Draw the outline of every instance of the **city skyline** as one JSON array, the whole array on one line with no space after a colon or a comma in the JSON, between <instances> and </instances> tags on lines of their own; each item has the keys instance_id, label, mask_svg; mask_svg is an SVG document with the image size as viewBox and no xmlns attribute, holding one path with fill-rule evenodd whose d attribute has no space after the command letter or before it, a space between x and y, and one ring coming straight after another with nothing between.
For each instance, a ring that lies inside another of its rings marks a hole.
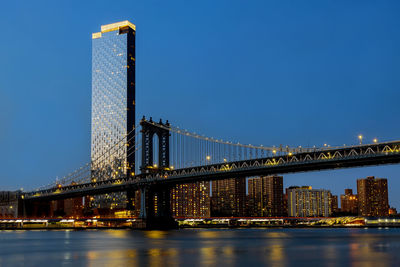
<instances>
[{"instance_id":1,"label":"city skyline","mask_svg":"<svg viewBox=\"0 0 400 267\"><path fill-rule=\"evenodd\" d=\"M226 266L308 266L313 265L346 266L397 266L400 261L398 246L400 242L400 126L395 119L400 116L399 98L400 70L399 1L274 1L256 0L152 1L122 0L112 4L108 1L4 1L0 10L0 22L3 26L0 45L0 209L0 264L7 266L43 265L102 266Z\"/></svg>"},{"instance_id":2,"label":"city skyline","mask_svg":"<svg viewBox=\"0 0 400 267\"><path fill-rule=\"evenodd\" d=\"M141 89L137 89L140 91L143 103L141 112L145 114L151 114L155 117L164 117L168 119L173 120L175 125L181 125L191 130L196 130L198 129L206 133L212 132L218 134L218 137L224 138L225 137L231 137L233 132L236 139L237 137L237 141L246 142L254 142L251 140L262 141L258 143L269 144L273 144L278 145L285 142L292 142L299 145L307 145L304 141L308 139L307 138L296 136L295 131L288 130L287 126L281 124L277 124L284 128L286 127L287 131L279 132L270 131L266 138L264 136L263 130L268 130L268 124L268 120L265 121L267 126L262 126L261 124L257 125L259 127L250 127L249 130L251 132L238 131L234 131L233 124L237 123L241 124L242 123L246 125L246 119L242 116L240 121L236 121L237 116L231 116L235 118L235 122L228 122L222 123L218 120L218 124L214 124L217 122L216 120L211 121L207 121L207 119L211 118L215 112L221 112L222 110L215 105L216 103L211 98L209 102L204 102L205 106L201 107L195 105L195 107L188 109L192 111L190 115L194 117L194 121L200 122L198 126L192 123L192 119L184 118L189 115L187 111L183 114L180 114L175 111L171 111L167 109L162 111L168 114L165 115L161 113L161 110L153 109L148 109L146 110L143 108L146 103L151 103L151 96L155 94L159 96L157 99L152 98L154 99L156 104L153 106L157 106L157 104L162 99L158 99L159 98L163 98L163 101L168 96L169 103L176 103L172 101L177 97L172 96L171 91L168 94L162 90L161 84L157 85L159 86L152 87L158 90L153 90L149 92L146 98L143 90ZM395 188L397 187L392 185L400 184L396 182L396 171L400 168L397 166L390 166L386 167L376 167L360 168L349 170L345 170L324 172L301 174L285 175L285 177L289 177L291 181L285 182L285 186L299 184L299 185L306 184L310 184L314 187L319 188L324 188L331 189L330 183L332 184L328 177L332 177L334 179L342 179L341 182L343 186L339 187L334 185L338 183L335 182L332 190L334 194L338 194L343 191L344 188L351 188L355 189L355 181L359 178L373 175L379 177L386 177L389 179L389 183ZM389 139L395 135L393 133L391 137L391 135L386 133L387 131L385 127L385 131L376 130L375 128L379 129L382 122L378 122L368 123L371 125L366 126L366 130L360 129L361 128L355 129L358 126L347 127L343 125L351 122L346 122L342 121L340 125L344 126L338 128L347 130L347 138L340 139L332 136L329 138L323 138L326 139L334 139L338 141L332 141L335 142L358 143L357 136L360 132L365 136L364 143L370 138L372 142L372 139L376 137L382 140ZM61 176L67 173L78 166L72 166L73 160L69 160L70 165L61 167L58 163L49 164L53 170L55 174ZM44 181L36 184L40 185L47 182L50 182L50 179L54 179L55 177L48 176L44 177L45 175L44 173L49 171L43 170L42 173L30 173L34 178L43 176L40 181ZM29 183L34 184L31 180L31 178L23 180L19 180L14 178L15 179L11 179L14 184L4 185L6 190L8 185L10 187L15 186L15 181L20 181L18 185L25 186L25 184L29 185ZM247 105L245 101L242 112L249 116L253 115L257 109L253 109L252 105ZM330 140L326 140L322 141L321 139L321 135L315 135L315 137L313 132L313 137L308 140L316 140L315 142L319 142L321 147L323 143L331 144ZM228 99L229 104L222 105L229 109L232 107L232 103L239 100L240 97L234 97L231 95L229 95ZM285 123L289 125L296 125L295 121L291 116L290 118L290 113L286 113L282 118L286 118ZM362 109L358 110L360 111L355 110L348 120L354 122L354 117L351 120L351 116L355 116L354 114L358 114L365 123L365 118L363 119L362 113ZM77 149L81 152L69 151L69 156L78 155L74 153L78 153L79 157L83 158L85 153L79 149ZM223 84L224 81L230 81L229 76L222 75L220 79L215 80ZM230 91L226 89L228 86L225 87L218 87L223 89L217 92L217 97L219 94L224 95ZM190 98L191 96L188 92L182 89L182 88L174 93L180 92L183 96ZM361 98L365 97L369 99L368 97L364 96L364 92L359 87L359 90L354 90L354 95L358 95L357 92L361 94ZM303 129L299 132L304 132L304 134L311 135L307 130L313 130L315 131L314 127L310 127L307 129ZM186 81L185 78L188 79L188 77L182 76L181 78L186 82L198 80L198 76L192 76L192 80ZM80 135L84 137L82 139L87 141L87 137L88 133L84 131L79 131ZM391 198L389 198L390 204L392 206L398 206L399 199L395 199L393 204ZM45 104L43 108L43 112L47 112L51 109L51 105L49 106ZM138 61L146 67L148 68L143 71L149 71L149 67L145 61L146 60ZM45 138L41 139L42 135L37 135L37 140L41 140L45 145L47 141ZM144 34L140 42L142 42L141 45L146 44L146 40L145 37L149 35ZM274 142L269 143L268 140L276 140L279 135L282 141ZM225 61L218 61L222 59L217 57L217 61L220 67L225 65L222 63ZM13 174L8 172L7 176L2 181L6 182L7 177L13 178ZM253 77L244 71L242 74L248 78ZM291 106L295 107L301 110L303 106L296 107L295 103L291 103ZM321 128L326 128L324 129L330 128L325 124L320 124ZM387 113L382 112L388 116L394 116L393 112ZM350 179L342 177L348 177L350 176L354 177L351 180L343 181L345 179ZM59 96L65 95L65 91L59 91ZM198 110L205 110L204 114L198 114ZM48 166L44 161L39 167L43 168L43 166ZM161 72L161 77L164 82L168 80L164 77ZM267 101L267 106L271 106L279 107L272 104ZM326 178L322 177L322 181L318 181L318 176L325 176ZM75 124L72 123L66 125L67 129ZM87 129L87 126L84 126L80 128L75 128L75 130L80 129ZM151 80L147 80L140 77L143 82L150 82ZM271 94L275 92L269 92L264 95L262 95L266 97ZM21 170L13 170L20 176ZM14 162L13 164L10 160L9 164L4 165L6 166L13 166ZM242 92L235 90L238 96L240 96ZM394 130L391 129L394 133L397 126L393 124ZM209 75L205 77L210 77L216 79L211 74L207 74ZM147 27L142 23L135 23L141 25L139 26ZM245 80L239 82L243 87ZM275 113L272 108L272 114L280 115L279 113ZM331 120L335 121L335 118L327 116ZM26 162L28 168L32 162ZM263 51L260 46L260 48L259 51L262 55ZM194 89L192 95L198 94ZM383 100L390 101L392 99L384 98ZM54 123L49 125L57 126L57 123L52 122ZM313 58L314 62L318 62L317 58ZM85 110L84 105L81 105L80 108ZM343 133L339 133L338 136L343 137ZM393 82L393 88L398 83ZM249 108L252 113L246 113ZM106 22L101 22L97 24L106 24ZM211 46L211 50L213 50L212 47L216 48L218 45L215 46ZM295 97L298 92L293 91ZM200 99L204 100L204 96L200 96ZM290 52L290 49L285 49L286 52ZM145 83L141 87L139 88L145 88ZM259 89L264 89L264 87L256 87ZM92 29L91 33L97 30L96 29ZM180 81L180 79L175 78L175 81ZM389 196L394 196L394 194L389 193ZM77 48L73 51L79 51L79 48ZM192 87L196 89L200 88L196 86ZM310 116L306 110L304 116L308 114ZM377 91L371 90L370 92L373 93ZM288 99L289 103L294 100ZM354 104L356 106L361 107L361 105ZM326 64L325 67L329 67L329 64ZM242 61L247 62L242 57ZM88 89L90 92L90 88L86 88L86 92ZM291 89L296 91L296 87ZM260 93L260 90L256 90L256 92ZM280 99L284 99L282 94ZM394 110L395 114L399 110ZM321 134L321 132L317 130L316 132ZM6 158L3 162L8 162ZM62 162L69 161L63 159ZM326 184L325 186L321 186L320 184ZM19 189L14 187L9 189ZM237 115L237 114L231 110L232 113ZM142 115L138 112L137 116ZM223 133L228 133L230 134L223 135ZM305 42L311 40L305 39ZM85 55L86 58L91 55ZM44 132L42 137L46 136ZM314 145L314 143L310 143L309 145ZM340 176L343 178L334 178ZM40 82L38 79L37 83L40 84ZM12 92L6 91L7 94ZM313 121L313 119L309 118L310 121ZM79 75L77 75L78 81L79 79ZM385 93L389 93L392 91L388 91ZM303 99L307 99L304 95ZM183 102L183 98L179 100ZM44 126L40 122L39 125ZM68 53L66 48L65 53ZM59 170L64 169L64 172ZM122 19L120 17L117 21ZM59 115L62 113L55 113ZM271 125L277 125L275 120L275 124ZM58 128L59 129L63 129L62 127ZM246 45L244 42L242 45ZM91 46L86 44L85 46ZM226 57L229 54L225 54ZM257 67L257 64L253 65ZM177 77L172 75L171 77ZM183 83L177 83L181 85ZM356 99L359 99L359 95ZM336 125L339 123L336 121ZM192 125L192 128L188 127ZM226 127L228 129L222 129ZM261 139L267 139L265 141ZM63 150L67 152L69 150ZM310 177L307 180L307 176ZM348 186L349 183L352 186ZM112 21L106 21L109 22L114 22ZM212 64L211 60L209 63ZM333 105L332 101L330 104ZM194 36L190 38L195 38ZM178 72L179 67L176 72ZM284 179L287 181L289 179ZM395 190L391 192L396 192ZM196 50L191 51L195 52ZM185 105L182 106L185 108ZM274 119L271 120L274 122ZM32 129L35 131L35 128ZM159 36L163 36L162 34ZM176 56L180 54L176 54ZM351 73L350 71L347 73ZM191 77L189 74L189 78ZM395 77L389 76L393 78ZM167 105L167 101L165 105ZM385 120L384 118L381 120ZM242 136L243 138L239 138ZM13 159L16 157L12 157ZM388 175L388 173L392 175ZM135 20L132 21L136 22ZM232 69L229 70L232 71ZM326 80L329 81L329 79ZM221 113L224 114L224 112ZM223 127L220 126L223 125ZM29 148L29 142L28 145Z\"/></svg>"}]
</instances>

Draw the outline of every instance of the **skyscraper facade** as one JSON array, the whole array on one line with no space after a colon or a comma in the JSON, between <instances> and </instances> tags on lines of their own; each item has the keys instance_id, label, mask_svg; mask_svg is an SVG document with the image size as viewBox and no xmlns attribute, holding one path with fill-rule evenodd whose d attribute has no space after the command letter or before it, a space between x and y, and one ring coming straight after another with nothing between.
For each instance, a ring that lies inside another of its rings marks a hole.
<instances>
[{"instance_id":1,"label":"skyscraper facade","mask_svg":"<svg viewBox=\"0 0 400 267\"><path fill-rule=\"evenodd\" d=\"M92 170L93 176L103 179L110 179L122 174L134 175L135 166L135 56L135 25L127 21L115 23L101 26L101 32L92 33L92 97L91 152Z\"/></svg>"},{"instance_id":2,"label":"skyscraper facade","mask_svg":"<svg viewBox=\"0 0 400 267\"><path fill-rule=\"evenodd\" d=\"M245 178L230 178L232 179L227 179L212 181L212 187L211 210L211 217L217 217L234 216L236 217L245 216L246 200L246 182Z\"/></svg>"},{"instance_id":3,"label":"skyscraper facade","mask_svg":"<svg viewBox=\"0 0 400 267\"><path fill-rule=\"evenodd\" d=\"M259 217L263 215L261 215L262 205L262 190L261 179L258 177L254 178L252 178L248 179L248 186L247 207L247 215L253 217Z\"/></svg>"},{"instance_id":4,"label":"skyscraper facade","mask_svg":"<svg viewBox=\"0 0 400 267\"><path fill-rule=\"evenodd\" d=\"M371 176L364 179L358 179L357 182L358 204L358 214L362 216L388 216L389 211L388 194L388 188L387 179L381 178L376 178Z\"/></svg>"},{"instance_id":5,"label":"skyscraper facade","mask_svg":"<svg viewBox=\"0 0 400 267\"><path fill-rule=\"evenodd\" d=\"M283 193L283 176L265 176L263 177L250 178L248 181L248 211L250 216L265 217L282 216L286 213L284 212Z\"/></svg>"},{"instance_id":6,"label":"skyscraper facade","mask_svg":"<svg viewBox=\"0 0 400 267\"><path fill-rule=\"evenodd\" d=\"M206 218L210 217L210 182L206 181L200 182L180 184L175 185L171 190L171 207L173 217L198 218Z\"/></svg>"},{"instance_id":7,"label":"skyscraper facade","mask_svg":"<svg viewBox=\"0 0 400 267\"><path fill-rule=\"evenodd\" d=\"M327 217L331 215L331 193L329 190L319 189L312 189L311 186L305 186L301 187L292 187L288 188L287 192L288 196L288 215L292 217Z\"/></svg>"}]
</instances>

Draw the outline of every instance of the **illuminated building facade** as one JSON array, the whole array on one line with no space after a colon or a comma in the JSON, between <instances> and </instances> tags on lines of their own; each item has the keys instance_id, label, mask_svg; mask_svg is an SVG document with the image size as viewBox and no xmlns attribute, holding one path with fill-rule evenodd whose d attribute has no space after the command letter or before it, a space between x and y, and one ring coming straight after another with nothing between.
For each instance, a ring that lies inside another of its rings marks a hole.
<instances>
[{"instance_id":1,"label":"illuminated building facade","mask_svg":"<svg viewBox=\"0 0 400 267\"><path fill-rule=\"evenodd\" d=\"M261 179L259 178L252 178L248 179L248 186L247 207L247 215L249 216L256 217L260 217L261 215L261 208L262 204L261 202L262 196L261 183Z\"/></svg>"},{"instance_id":2,"label":"illuminated building facade","mask_svg":"<svg viewBox=\"0 0 400 267\"><path fill-rule=\"evenodd\" d=\"M206 218L210 217L210 182L201 182L190 183L182 184L178 184L174 186L171 190L171 207L172 213L174 217L197 218Z\"/></svg>"},{"instance_id":3,"label":"illuminated building facade","mask_svg":"<svg viewBox=\"0 0 400 267\"><path fill-rule=\"evenodd\" d=\"M331 216L331 193L329 190L319 189L314 189L310 186L304 186L302 187L289 187L287 191L288 197L288 216L295 217L327 217Z\"/></svg>"},{"instance_id":4,"label":"illuminated building facade","mask_svg":"<svg viewBox=\"0 0 400 267\"><path fill-rule=\"evenodd\" d=\"M211 213L211 217L232 217L230 216L238 217L246 215L246 178L233 178L231 179L227 179L212 181Z\"/></svg>"},{"instance_id":5,"label":"illuminated building facade","mask_svg":"<svg viewBox=\"0 0 400 267\"><path fill-rule=\"evenodd\" d=\"M334 214L338 213L339 212L338 203L338 196L336 195L331 195L331 213Z\"/></svg>"},{"instance_id":6,"label":"illuminated building facade","mask_svg":"<svg viewBox=\"0 0 400 267\"><path fill-rule=\"evenodd\" d=\"M285 194L283 196L283 215L281 216L286 217L288 216L288 196L286 191Z\"/></svg>"},{"instance_id":7,"label":"illuminated building facade","mask_svg":"<svg viewBox=\"0 0 400 267\"><path fill-rule=\"evenodd\" d=\"M19 203L18 201L19 197L19 192L17 191L0 191L0 218L13 218L17 217L18 213Z\"/></svg>"},{"instance_id":8,"label":"illuminated building facade","mask_svg":"<svg viewBox=\"0 0 400 267\"><path fill-rule=\"evenodd\" d=\"M388 188L387 179L381 178L376 178L371 176L364 179L358 179L357 182L358 204L358 214L362 216L388 216L389 209L388 196Z\"/></svg>"},{"instance_id":9,"label":"illuminated building facade","mask_svg":"<svg viewBox=\"0 0 400 267\"><path fill-rule=\"evenodd\" d=\"M64 201L64 211L66 216L73 217L79 217L83 216L83 198L81 197L76 197L78 198L74 198L66 199Z\"/></svg>"},{"instance_id":10,"label":"illuminated building facade","mask_svg":"<svg viewBox=\"0 0 400 267\"><path fill-rule=\"evenodd\" d=\"M127 21L115 23L101 26L101 32L92 34L92 99L91 148L92 174L94 178L101 179L110 179L122 174L133 174L134 170L135 158L134 148L135 142L135 25ZM115 146L121 144L117 149L109 150Z\"/></svg>"},{"instance_id":11,"label":"illuminated building facade","mask_svg":"<svg viewBox=\"0 0 400 267\"><path fill-rule=\"evenodd\" d=\"M388 211L389 215L397 215L398 214L396 208L392 207L388 209L390 210Z\"/></svg>"},{"instance_id":12,"label":"illuminated building facade","mask_svg":"<svg viewBox=\"0 0 400 267\"><path fill-rule=\"evenodd\" d=\"M138 217L140 214L141 202L141 198L140 191L138 190L134 191L128 191L127 196L127 210L129 210L131 215L134 216Z\"/></svg>"},{"instance_id":13,"label":"illuminated building facade","mask_svg":"<svg viewBox=\"0 0 400 267\"><path fill-rule=\"evenodd\" d=\"M283 176L265 176L263 177L250 178L248 181L248 208L249 216L262 217L267 217L282 216L286 213L284 212L283 193Z\"/></svg>"},{"instance_id":14,"label":"illuminated building facade","mask_svg":"<svg viewBox=\"0 0 400 267\"><path fill-rule=\"evenodd\" d=\"M353 215L357 215L358 213L358 196L353 194L352 189L345 189L345 194L340 196L341 206L341 212L344 214Z\"/></svg>"}]
</instances>

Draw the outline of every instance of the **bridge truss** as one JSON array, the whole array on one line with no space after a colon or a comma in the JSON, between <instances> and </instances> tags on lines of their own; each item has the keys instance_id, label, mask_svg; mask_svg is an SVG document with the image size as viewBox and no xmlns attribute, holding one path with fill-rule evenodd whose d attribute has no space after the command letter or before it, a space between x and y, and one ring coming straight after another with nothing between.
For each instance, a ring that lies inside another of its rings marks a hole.
<instances>
[{"instance_id":1,"label":"bridge truss","mask_svg":"<svg viewBox=\"0 0 400 267\"><path fill-rule=\"evenodd\" d=\"M122 191L133 189L154 184L173 184L200 181L205 181L232 178L248 177L253 176L322 170L386 164L400 163L400 141L389 142L354 146L329 148L324 148L295 152L286 152L285 154L262 157L235 161L225 161L218 163L208 164L177 169L168 168L151 173L141 173L134 176L123 176L115 178L82 183L76 183L68 185L48 188L31 192L25 193L25 197L31 199L39 198L54 199Z\"/></svg>"}]
</instances>

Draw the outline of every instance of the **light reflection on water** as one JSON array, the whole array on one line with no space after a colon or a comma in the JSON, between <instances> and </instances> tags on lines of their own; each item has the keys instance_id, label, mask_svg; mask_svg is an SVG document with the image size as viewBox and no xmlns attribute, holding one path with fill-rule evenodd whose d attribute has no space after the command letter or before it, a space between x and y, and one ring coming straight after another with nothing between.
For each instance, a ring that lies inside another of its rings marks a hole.
<instances>
[{"instance_id":1,"label":"light reflection on water","mask_svg":"<svg viewBox=\"0 0 400 267\"><path fill-rule=\"evenodd\" d=\"M159 231L100 230L92 231L0 231L0 266L52 266L57 265L76 266L184 266L188 265L199 266L251 266L255 265L282 266L307 266L311 265L322 266L400 266L400 229L240 229L186 229L185 230Z\"/></svg>"}]
</instances>

